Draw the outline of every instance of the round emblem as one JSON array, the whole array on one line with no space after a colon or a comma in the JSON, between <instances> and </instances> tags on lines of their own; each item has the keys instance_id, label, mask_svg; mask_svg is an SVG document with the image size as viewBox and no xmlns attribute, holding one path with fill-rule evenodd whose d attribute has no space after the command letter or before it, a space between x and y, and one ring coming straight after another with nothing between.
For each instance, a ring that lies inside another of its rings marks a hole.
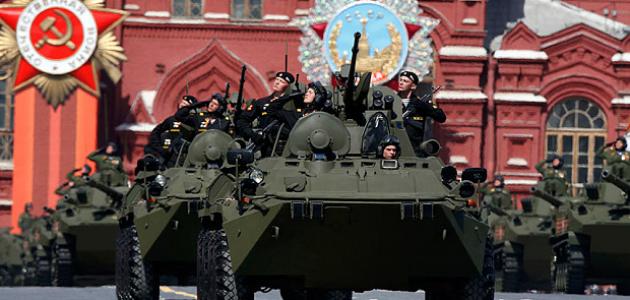
<instances>
[{"instance_id":1,"label":"round emblem","mask_svg":"<svg viewBox=\"0 0 630 300\"><path fill-rule=\"evenodd\" d=\"M388 7L378 2L357 2L344 7L333 17L324 34L324 43L326 59L333 72L339 71L342 65L349 64L352 54L351 49L353 45L353 34L360 31L362 35L359 44L359 52L357 58L356 70L361 73L372 72L372 83L378 85L391 80L402 68L407 58L409 45L409 38L405 23Z\"/></svg>"},{"instance_id":2,"label":"round emblem","mask_svg":"<svg viewBox=\"0 0 630 300\"><path fill-rule=\"evenodd\" d=\"M16 35L20 53L25 60L38 70L45 73L56 75L67 74L79 68L89 61L96 47L98 35L95 19L89 9L80 1L75 0L59 1L35 0L30 3L19 17L16 31Z\"/></svg>"}]
</instances>

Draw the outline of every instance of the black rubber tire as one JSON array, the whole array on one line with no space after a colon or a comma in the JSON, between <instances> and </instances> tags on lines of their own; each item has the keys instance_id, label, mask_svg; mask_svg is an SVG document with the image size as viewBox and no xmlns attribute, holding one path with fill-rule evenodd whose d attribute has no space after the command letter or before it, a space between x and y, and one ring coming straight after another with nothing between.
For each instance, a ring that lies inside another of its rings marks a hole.
<instances>
[{"instance_id":1,"label":"black rubber tire","mask_svg":"<svg viewBox=\"0 0 630 300\"><path fill-rule=\"evenodd\" d=\"M519 254L515 253L507 253L501 250L501 254L500 262L495 264L496 284L497 290L504 292L518 292L521 290L520 285L523 272L522 265L522 260Z\"/></svg>"},{"instance_id":2,"label":"black rubber tire","mask_svg":"<svg viewBox=\"0 0 630 300\"><path fill-rule=\"evenodd\" d=\"M0 286L11 286L13 280L11 275L7 268L3 266L0 266Z\"/></svg>"},{"instance_id":3,"label":"black rubber tire","mask_svg":"<svg viewBox=\"0 0 630 300\"><path fill-rule=\"evenodd\" d=\"M61 287L68 287L73 286L73 278L74 272L73 263L72 252L69 246L65 244L61 244L53 243L51 250L51 278L52 286Z\"/></svg>"},{"instance_id":4,"label":"black rubber tire","mask_svg":"<svg viewBox=\"0 0 630 300\"><path fill-rule=\"evenodd\" d=\"M51 286L51 264L50 257L46 256L36 256L35 264L36 268L35 279L35 284L38 286Z\"/></svg>"},{"instance_id":5,"label":"black rubber tire","mask_svg":"<svg viewBox=\"0 0 630 300\"><path fill-rule=\"evenodd\" d=\"M578 246L568 246L561 250L565 252L559 256L561 259L554 262L554 289L556 292L568 294L584 294L585 286L585 263L583 254Z\"/></svg>"},{"instance_id":6,"label":"black rubber tire","mask_svg":"<svg viewBox=\"0 0 630 300\"><path fill-rule=\"evenodd\" d=\"M457 283L454 283L455 287L444 288L443 286L426 289L425 299L430 300L447 299L470 300L494 300L495 284L495 270L493 244L493 237L489 234L486 239L484 257L482 270L482 274L476 276L468 280Z\"/></svg>"},{"instance_id":7,"label":"black rubber tire","mask_svg":"<svg viewBox=\"0 0 630 300\"><path fill-rule=\"evenodd\" d=\"M228 246L227 235L223 229L217 230L213 230L204 228L200 231L197 241L197 299L202 300L239 300L239 290L235 276L232 267L231 257ZM250 293L246 290L242 290L243 297L247 297Z\"/></svg>"},{"instance_id":8,"label":"black rubber tire","mask_svg":"<svg viewBox=\"0 0 630 300\"><path fill-rule=\"evenodd\" d=\"M116 279L116 292L118 300L155 300L159 299L159 278L151 265L143 260L140 250L139 240L135 226L130 226L122 229L117 239L115 279Z\"/></svg>"}]
</instances>

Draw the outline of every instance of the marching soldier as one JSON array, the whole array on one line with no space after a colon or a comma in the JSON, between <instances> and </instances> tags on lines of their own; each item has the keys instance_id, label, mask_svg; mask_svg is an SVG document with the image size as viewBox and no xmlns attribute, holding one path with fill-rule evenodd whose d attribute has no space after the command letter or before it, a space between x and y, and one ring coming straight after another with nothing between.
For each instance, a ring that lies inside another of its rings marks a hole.
<instances>
[{"instance_id":1,"label":"marching soldier","mask_svg":"<svg viewBox=\"0 0 630 300\"><path fill-rule=\"evenodd\" d=\"M433 106L431 103L423 101L414 93L420 80L415 73L408 71L402 71L399 76L399 80L398 95L401 97L403 106L403 120L405 128L417 155L421 155L421 151L419 148L424 136L426 120L428 116L440 123L445 122L446 116L442 110Z\"/></svg>"},{"instance_id":2,"label":"marching soldier","mask_svg":"<svg viewBox=\"0 0 630 300\"><path fill-rule=\"evenodd\" d=\"M24 208L24 212L19 216L18 225L22 232L22 233L26 233L27 232L31 229L33 222L33 218L31 214L32 205L33 204L29 202L25 204Z\"/></svg>"},{"instance_id":3,"label":"marching soldier","mask_svg":"<svg viewBox=\"0 0 630 300\"><path fill-rule=\"evenodd\" d=\"M629 166L630 162L630 152L627 151L627 142L624 136L619 136L615 141L608 143L597 150L596 157L603 159L608 167L610 168L613 174L621 178L626 177L624 173L625 169Z\"/></svg>"}]
</instances>

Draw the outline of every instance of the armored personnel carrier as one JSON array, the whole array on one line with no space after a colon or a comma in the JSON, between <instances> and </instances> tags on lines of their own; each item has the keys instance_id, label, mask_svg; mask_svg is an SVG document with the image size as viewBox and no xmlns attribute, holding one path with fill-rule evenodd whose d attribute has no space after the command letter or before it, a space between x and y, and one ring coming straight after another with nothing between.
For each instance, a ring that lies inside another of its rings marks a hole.
<instances>
[{"instance_id":1,"label":"armored personnel carrier","mask_svg":"<svg viewBox=\"0 0 630 300\"><path fill-rule=\"evenodd\" d=\"M522 199L522 210L511 209L505 210L495 207L490 208L497 217L491 225L494 233L495 253L496 290L507 292L518 292L532 290L551 291L549 266L551 265L553 255L549 240L553 223L551 214L553 209L548 203L535 197Z\"/></svg>"},{"instance_id":2,"label":"armored personnel carrier","mask_svg":"<svg viewBox=\"0 0 630 300\"><path fill-rule=\"evenodd\" d=\"M124 175L113 176L110 174L105 178L98 172L92 176L83 178L81 183L69 190L64 197L65 198L54 215L54 224L55 236L49 246L51 265L52 284L56 286L71 286L75 275L95 277L112 276L114 272L115 250L115 242L117 233L118 217L117 213L124 195L129 189Z\"/></svg>"},{"instance_id":3,"label":"armored personnel carrier","mask_svg":"<svg viewBox=\"0 0 630 300\"><path fill-rule=\"evenodd\" d=\"M630 247L627 243L619 242L618 238L630 235L630 205L628 197L630 190L630 170L628 162L622 161L614 165L609 165L602 173L602 178L607 182L585 185L584 192L577 198L555 197L543 191L536 190L535 194L555 206L554 219L551 241L554 253L552 272L553 280L553 287L556 291L573 294L584 294L585 284L595 283L610 284L617 284L617 293L624 295L630 295Z\"/></svg>"},{"instance_id":4,"label":"armored personnel carrier","mask_svg":"<svg viewBox=\"0 0 630 300\"><path fill-rule=\"evenodd\" d=\"M195 137L189 147L182 164L162 171L157 171L157 166L145 160L133 186L126 196L120 224L121 229L117 244L116 276L117 294L119 299L157 299L159 292L159 278L167 275L178 279L181 285L193 280L195 273L195 247L197 236L201 228L198 211L208 198L221 199L230 196L234 187L233 166L227 162L226 156L229 149L244 147L244 143L240 143L224 132L214 130L210 130Z\"/></svg>"},{"instance_id":5,"label":"armored personnel carrier","mask_svg":"<svg viewBox=\"0 0 630 300\"><path fill-rule=\"evenodd\" d=\"M25 250L25 243L22 237L17 235L11 234L9 228L2 228L0 231L0 286L8 286L25 285L24 281L26 276L24 266L26 258L28 254Z\"/></svg>"},{"instance_id":6,"label":"armored personnel carrier","mask_svg":"<svg viewBox=\"0 0 630 300\"><path fill-rule=\"evenodd\" d=\"M208 197L199 211L202 227L197 243L197 281L198 299L252 299L255 291L266 288L280 288L283 299L351 299L353 291L380 289L411 291L425 289L428 299L492 299L494 292L494 271L491 238L486 224L467 212L467 201L475 192L474 182L485 181L486 174L484 169L471 169L463 171L462 180L457 180L457 172L453 167L444 165L437 156L440 145L432 139L421 145L426 157L417 157L401 124L393 119L391 112L372 100L384 96L369 88L368 76L363 76L355 97L353 80L348 80L341 103L336 103L340 118L324 112L314 112L300 119L291 131L282 154L254 161L252 152L234 149L228 153L228 161L247 170L244 174L235 172L237 187L226 197ZM399 140L400 157L393 159L381 159L379 145L386 136L396 136ZM358 37L354 37L353 64L356 56ZM351 64L349 74L355 73Z\"/></svg>"}]
</instances>

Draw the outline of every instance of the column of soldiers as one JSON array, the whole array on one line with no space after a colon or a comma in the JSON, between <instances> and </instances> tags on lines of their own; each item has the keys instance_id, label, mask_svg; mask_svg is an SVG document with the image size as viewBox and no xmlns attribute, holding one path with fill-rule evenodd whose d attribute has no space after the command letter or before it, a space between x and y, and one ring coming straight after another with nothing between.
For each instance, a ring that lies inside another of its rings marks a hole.
<instances>
[{"instance_id":1,"label":"column of soldiers","mask_svg":"<svg viewBox=\"0 0 630 300\"><path fill-rule=\"evenodd\" d=\"M278 72L273 81L271 94L236 107L232 116L235 131L235 135L249 141L265 156L270 156L275 140L286 140L290 131L299 119L311 113L321 111L332 113L331 106L331 95L320 82L312 82L307 85L305 91L301 91L293 75L288 72ZM230 133L230 116L227 116L227 95L214 94L210 100L200 102L193 96L187 95L180 101L177 112L155 127L150 135L149 143L145 148L145 155L157 160L161 166L167 168L176 165L182 157L180 153L185 152L186 144L191 142L195 135L210 129L217 129ZM420 153L420 145L423 139L426 124L428 117L442 124L446 119L444 112L433 105L430 100L418 97L415 92L419 83L419 77L413 72L405 71L400 73L398 94L402 99L403 123L416 153ZM397 149L396 157L400 156L400 146L397 137L389 136L383 140L383 145L379 149Z\"/></svg>"}]
</instances>

